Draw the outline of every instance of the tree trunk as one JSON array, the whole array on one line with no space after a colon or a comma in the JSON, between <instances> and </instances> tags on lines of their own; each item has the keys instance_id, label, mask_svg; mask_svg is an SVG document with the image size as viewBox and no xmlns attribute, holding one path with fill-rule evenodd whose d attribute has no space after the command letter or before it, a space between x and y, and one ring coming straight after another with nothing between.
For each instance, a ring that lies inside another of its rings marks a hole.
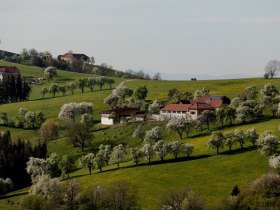
<instances>
[{"instance_id":1,"label":"tree trunk","mask_svg":"<svg viewBox=\"0 0 280 210\"><path fill-rule=\"evenodd\" d=\"M119 162L117 164L119 169Z\"/></svg>"},{"instance_id":2,"label":"tree trunk","mask_svg":"<svg viewBox=\"0 0 280 210\"><path fill-rule=\"evenodd\" d=\"M217 147L217 156L219 153L219 147Z\"/></svg>"},{"instance_id":3,"label":"tree trunk","mask_svg":"<svg viewBox=\"0 0 280 210\"><path fill-rule=\"evenodd\" d=\"M179 134L180 140L182 140L182 133L180 131Z\"/></svg>"},{"instance_id":4,"label":"tree trunk","mask_svg":"<svg viewBox=\"0 0 280 210\"><path fill-rule=\"evenodd\" d=\"M90 166L89 168L89 172L91 176L91 171L92 171Z\"/></svg>"},{"instance_id":5,"label":"tree trunk","mask_svg":"<svg viewBox=\"0 0 280 210\"><path fill-rule=\"evenodd\" d=\"M150 157L148 159L150 165L151 161L151 158Z\"/></svg>"}]
</instances>

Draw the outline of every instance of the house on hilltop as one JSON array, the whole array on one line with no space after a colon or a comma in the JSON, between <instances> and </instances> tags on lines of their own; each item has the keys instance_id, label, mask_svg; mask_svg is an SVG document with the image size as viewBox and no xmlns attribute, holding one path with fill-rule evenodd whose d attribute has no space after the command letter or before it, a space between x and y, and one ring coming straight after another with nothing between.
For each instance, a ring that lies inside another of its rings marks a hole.
<instances>
[{"instance_id":1,"label":"house on hilltop","mask_svg":"<svg viewBox=\"0 0 280 210\"><path fill-rule=\"evenodd\" d=\"M65 53L64 55L60 55L58 56L58 60L63 60L69 63L73 63L73 61L81 61L86 62L90 59L89 58L87 55L83 54L72 53L68 52L70 53Z\"/></svg>"},{"instance_id":2,"label":"house on hilltop","mask_svg":"<svg viewBox=\"0 0 280 210\"><path fill-rule=\"evenodd\" d=\"M101 124L106 125L113 125L113 124L125 122L130 121L144 121L145 117L145 116L144 112L142 112L137 108L115 108L117 109L106 110L101 113Z\"/></svg>"},{"instance_id":3,"label":"house on hilltop","mask_svg":"<svg viewBox=\"0 0 280 210\"><path fill-rule=\"evenodd\" d=\"M14 66L0 66L0 81L2 81L12 76L16 77L20 75L20 72L18 68Z\"/></svg>"},{"instance_id":4,"label":"house on hilltop","mask_svg":"<svg viewBox=\"0 0 280 210\"><path fill-rule=\"evenodd\" d=\"M207 110L211 110L213 111L221 107L229 105L231 101L228 97L220 95L204 95L206 96L202 96L199 100L181 100L176 104L169 104L164 107L160 110L160 118L163 119L169 119L175 117L184 117L189 116L193 119L197 119L202 113L203 111Z\"/></svg>"}]
</instances>

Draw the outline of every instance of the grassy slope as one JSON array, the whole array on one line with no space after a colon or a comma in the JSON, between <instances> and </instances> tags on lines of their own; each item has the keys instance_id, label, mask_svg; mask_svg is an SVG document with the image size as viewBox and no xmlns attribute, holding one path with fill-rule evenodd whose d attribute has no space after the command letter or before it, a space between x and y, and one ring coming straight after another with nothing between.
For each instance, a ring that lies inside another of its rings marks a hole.
<instances>
[{"instance_id":1,"label":"grassy slope","mask_svg":"<svg viewBox=\"0 0 280 210\"><path fill-rule=\"evenodd\" d=\"M7 112L10 118L17 114L19 108L23 107L28 109L32 111L41 111L45 114L46 118L57 118L61 106L66 103L73 102L80 102L85 101L92 102L94 106L95 111L94 116L96 120L100 120L100 111L104 109L103 101L105 97L111 93L111 92L106 85L103 90L100 92L96 86L93 93L88 89L86 89L83 95L79 89L76 90L74 96L69 93L64 97L60 92L54 99L51 95L47 95L43 101L42 97L40 93L42 87L49 87L52 82L58 83L61 85L65 85L72 81L75 81L79 78L88 78L94 75L76 73L74 72L58 71L58 75L53 81L49 83L45 80L43 85L33 85L32 90L29 101L10 104L1 105L1 112ZM18 67L21 71L24 76L28 76L43 77L43 72L41 68L28 66L6 62L0 61L0 65L14 65ZM32 131L19 129L7 128L0 128L3 130L9 129L14 134L13 136L15 139L19 137L25 137L36 138L36 131ZM112 86L114 87L122 81L124 80L119 78L114 78L116 83Z\"/></svg>"},{"instance_id":2,"label":"grassy slope","mask_svg":"<svg viewBox=\"0 0 280 210\"><path fill-rule=\"evenodd\" d=\"M201 89L204 87L210 89L210 94L216 94L220 95L223 94L231 98L235 97L243 91L246 87L250 85L254 85L258 88L262 88L266 83L271 83L275 85L280 90L280 78L269 80L265 80L262 78L250 78L248 79L243 79L221 80L212 80L190 81L143 81L139 80L126 82L126 86L133 88L137 88L141 85L146 85L149 91L148 95L148 99L165 99L167 96L167 91L172 88L176 88L181 91L186 91L194 93L196 89Z\"/></svg>"},{"instance_id":3,"label":"grassy slope","mask_svg":"<svg viewBox=\"0 0 280 210\"><path fill-rule=\"evenodd\" d=\"M224 195L229 195L234 185L237 184L242 190L253 180L269 170L266 158L262 156L255 150L250 150L250 144L246 144L246 149L242 152L237 152L232 154L224 153L228 148L224 148L221 155L216 155L214 150L209 150L206 145L209 136L195 138L183 139L184 142L190 142L196 147L191 160L182 158L179 162L172 161L170 155L165 162L161 163L157 157L154 158L154 164L150 166L146 165L146 160L142 166L134 167L133 162L126 162L121 164L121 170L115 170L116 165L112 165L105 167L103 173L98 173L96 169L90 177L87 170L83 169L74 172L70 176L77 179L81 185L82 189L95 184L105 184L120 180L128 180L139 190L139 199L143 209L155 209L156 203L164 191L170 187L180 187L187 186L200 193L204 200L207 209L215 209L218 202ZM270 130L279 136L280 133L278 129L280 120L277 119L254 124L258 131ZM21 200L23 196L17 196L9 199L17 202ZM168 139L177 139L176 133L170 133ZM238 126L244 130L252 127L252 125ZM224 132L230 131L237 128L224 129ZM131 129L133 125L128 125L126 129ZM235 146L235 151L238 151L238 146ZM135 141L130 138L126 141ZM114 129L120 129L119 126ZM120 128L124 131L126 128Z\"/></svg>"},{"instance_id":4,"label":"grassy slope","mask_svg":"<svg viewBox=\"0 0 280 210\"><path fill-rule=\"evenodd\" d=\"M76 177L83 187L91 184L104 182L107 183L116 180L125 179L129 180L138 187L140 200L143 209L154 209L155 203L164 190L171 186L177 187L184 186L189 186L201 194L205 201L207 209L215 209L216 202L223 196L229 194L233 186L236 184L241 188L245 186L251 181L263 173L268 170L267 159L261 156L255 151L248 151L231 155L225 154L216 156L214 151L208 151L206 144L209 136L194 138L183 141L189 141L195 145L195 149L194 156L209 155L209 157L176 163L168 161L164 164L157 164L150 166L130 167L134 165L130 162L122 163L122 170L111 170L116 166L110 166L103 169L108 171L100 174L98 173L91 176L86 175L87 171L82 169L75 172L71 175ZM176 88L180 90L193 92L199 88L205 87L209 88L211 94L225 94L232 98L241 92L247 85L254 85L261 87L268 82L275 84L279 88L280 86L279 79L270 80L256 79L242 79L238 80L200 81L195 82L185 81L135 81L127 82L127 86L135 88L145 84L149 90L148 99L164 99L169 88ZM109 90L90 92L62 97L51 98L44 100L39 100L41 96L39 92L42 86L34 86L34 90L31 96L32 101L5 105L1 105L1 110L5 111L12 115L17 112L18 108L23 107L33 110L42 110L48 118L56 118L62 104L73 101L93 101L95 109L95 119L99 119L99 111L105 108L102 100L111 92ZM141 144L139 140L131 138L131 134L136 125L131 124L126 126L116 126L106 129L106 135L100 131L95 133L94 148L101 143L107 135L110 139L109 143L114 144L121 142L127 143L131 145L136 145ZM61 155L68 154L79 154L79 149L74 149L70 146L66 145L63 138L49 144L49 151L56 152ZM260 132L264 130L271 130L279 136L278 126L280 120L271 120L266 122L258 123L254 125ZM87 76L69 72L59 72L60 78L54 79L58 82L72 81L80 77ZM31 135L34 139L36 136L36 131L26 131L19 129L10 129L13 136L26 136ZM33 71L38 71L34 68L19 66L25 75L32 74ZM167 141L177 139L176 133L171 133L164 131ZM10 199L19 201L22 196L18 196ZM252 127L252 125L243 125L242 128L246 129ZM145 125L146 130L153 125ZM97 125L96 129L102 128ZM122 80L118 79L116 84ZM162 122L158 124L164 126ZM124 134L119 134L120 130ZM229 130L236 129L231 127ZM114 139L112 136L118 136Z\"/></svg>"}]
</instances>

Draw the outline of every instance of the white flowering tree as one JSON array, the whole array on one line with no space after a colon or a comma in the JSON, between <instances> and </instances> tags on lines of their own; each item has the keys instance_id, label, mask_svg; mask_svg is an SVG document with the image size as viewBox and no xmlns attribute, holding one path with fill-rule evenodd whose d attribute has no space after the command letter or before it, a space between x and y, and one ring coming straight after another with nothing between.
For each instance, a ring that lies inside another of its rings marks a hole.
<instances>
[{"instance_id":1,"label":"white flowering tree","mask_svg":"<svg viewBox=\"0 0 280 210\"><path fill-rule=\"evenodd\" d=\"M157 141L163 138L161 130L159 126L157 126L148 131L146 131L145 137L145 141L148 141L152 140Z\"/></svg>"},{"instance_id":2,"label":"white flowering tree","mask_svg":"<svg viewBox=\"0 0 280 210\"><path fill-rule=\"evenodd\" d=\"M274 169L279 173L280 173L280 155L278 156L274 155L270 157L269 160L269 166Z\"/></svg>"},{"instance_id":3,"label":"white flowering tree","mask_svg":"<svg viewBox=\"0 0 280 210\"><path fill-rule=\"evenodd\" d=\"M61 160L60 156L59 155L55 153L51 153L47 159L46 159L48 163L49 167L48 166L49 173L52 178L55 177L59 177L61 175L61 171L59 167L59 163Z\"/></svg>"},{"instance_id":4,"label":"white flowering tree","mask_svg":"<svg viewBox=\"0 0 280 210\"><path fill-rule=\"evenodd\" d=\"M37 182L38 178L43 175L48 174L49 168L49 164L47 160L40 158L38 158L30 157L28 163L27 161L27 165L26 170L28 174L30 174L32 182L33 183Z\"/></svg>"},{"instance_id":5,"label":"white flowering tree","mask_svg":"<svg viewBox=\"0 0 280 210\"><path fill-rule=\"evenodd\" d=\"M133 138L137 138L136 137L141 139L143 141L145 137L145 132L142 128L142 127L141 123L140 126L139 124L135 130L134 130L133 134Z\"/></svg>"},{"instance_id":6,"label":"white flowering tree","mask_svg":"<svg viewBox=\"0 0 280 210\"><path fill-rule=\"evenodd\" d=\"M249 129L245 132L245 135L248 141L250 141L253 145L254 147L257 139L258 139L259 135L257 133L256 127L255 129L254 127Z\"/></svg>"},{"instance_id":7,"label":"white flowering tree","mask_svg":"<svg viewBox=\"0 0 280 210\"><path fill-rule=\"evenodd\" d=\"M96 85L96 81L94 77L89 77L87 81L87 85L92 92L93 92L94 86Z\"/></svg>"},{"instance_id":8,"label":"white flowering tree","mask_svg":"<svg viewBox=\"0 0 280 210\"><path fill-rule=\"evenodd\" d=\"M133 90L127 87L123 86L116 89L116 95L117 95L123 99L128 98L126 97L131 97L133 94Z\"/></svg>"},{"instance_id":9,"label":"white flowering tree","mask_svg":"<svg viewBox=\"0 0 280 210\"><path fill-rule=\"evenodd\" d=\"M182 150L182 146L180 142L178 141L173 141L168 144L169 152L173 154L173 155L176 160L179 154Z\"/></svg>"},{"instance_id":10,"label":"white flowering tree","mask_svg":"<svg viewBox=\"0 0 280 210\"><path fill-rule=\"evenodd\" d=\"M81 157L80 159L79 157L79 162L80 166L89 170L89 174L91 175L91 173L94 168L94 161L95 155L92 153L90 153L86 155Z\"/></svg>"},{"instance_id":11,"label":"white flowering tree","mask_svg":"<svg viewBox=\"0 0 280 210\"><path fill-rule=\"evenodd\" d=\"M130 156L132 161L137 165L138 165L138 164L144 156L143 151L141 149L135 148L130 148Z\"/></svg>"},{"instance_id":12,"label":"white flowering tree","mask_svg":"<svg viewBox=\"0 0 280 210\"><path fill-rule=\"evenodd\" d=\"M93 107L92 103L88 102L84 102L78 103L70 102L72 103L65 104L62 106L58 116L59 118L60 119L72 122L75 122L75 119L78 115L83 114L87 114L85 113L91 114L93 111Z\"/></svg>"},{"instance_id":13,"label":"white flowering tree","mask_svg":"<svg viewBox=\"0 0 280 210\"><path fill-rule=\"evenodd\" d=\"M62 106L58 116L58 118L63 120L70 121L74 122L76 117L79 113L79 111L78 104L76 103L70 102L72 103L65 104Z\"/></svg>"},{"instance_id":14,"label":"white flowering tree","mask_svg":"<svg viewBox=\"0 0 280 210\"><path fill-rule=\"evenodd\" d=\"M59 85L56 83L52 83L49 88L49 93L53 94L53 97L55 97L56 93L60 92L59 91Z\"/></svg>"},{"instance_id":15,"label":"white flowering tree","mask_svg":"<svg viewBox=\"0 0 280 210\"><path fill-rule=\"evenodd\" d=\"M189 143L184 143L186 144L182 144L181 149L183 153L187 155L187 157L191 157L190 156L192 153L194 149L194 146L193 145Z\"/></svg>"},{"instance_id":16,"label":"white flowering tree","mask_svg":"<svg viewBox=\"0 0 280 210\"><path fill-rule=\"evenodd\" d=\"M81 118L81 122L80 120L81 123L89 126L93 125L94 121L92 114L86 113L82 115Z\"/></svg>"},{"instance_id":17,"label":"white flowering tree","mask_svg":"<svg viewBox=\"0 0 280 210\"><path fill-rule=\"evenodd\" d=\"M104 99L104 103L109 105L112 109L116 108L119 103L120 99L121 100L120 96L119 96L115 94L111 94Z\"/></svg>"},{"instance_id":18,"label":"white flowering tree","mask_svg":"<svg viewBox=\"0 0 280 210\"><path fill-rule=\"evenodd\" d=\"M3 112L0 112L0 125L5 125L3 126L8 125L9 121L7 113Z\"/></svg>"},{"instance_id":19,"label":"white flowering tree","mask_svg":"<svg viewBox=\"0 0 280 210\"><path fill-rule=\"evenodd\" d=\"M149 105L148 109L150 113L154 114L158 114L160 111L161 103L159 101L155 100L154 102L153 100L153 103Z\"/></svg>"},{"instance_id":20,"label":"white flowering tree","mask_svg":"<svg viewBox=\"0 0 280 210\"><path fill-rule=\"evenodd\" d=\"M44 174L40 176L39 176L37 181L35 183L34 182L30 188L29 193L33 195L40 196L41 196L45 199L54 198L58 197L56 196L60 190L59 182L57 178L51 178L48 174Z\"/></svg>"},{"instance_id":21,"label":"white flowering tree","mask_svg":"<svg viewBox=\"0 0 280 210\"><path fill-rule=\"evenodd\" d=\"M111 145L105 145L102 144L99 146L99 150L97 155L102 157L107 166L109 165L109 163L111 152Z\"/></svg>"},{"instance_id":22,"label":"white flowering tree","mask_svg":"<svg viewBox=\"0 0 280 210\"><path fill-rule=\"evenodd\" d=\"M227 132L229 133L225 133L224 138L224 143L229 149L231 153L232 150L232 146L236 143L235 138L235 136L233 132Z\"/></svg>"},{"instance_id":23,"label":"white flowering tree","mask_svg":"<svg viewBox=\"0 0 280 210\"><path fill-rule=\"evenodd\" d=\"M237 128L234 132L235 141L240 144L241 149L243 149L245 142L245 135L243 131L244 130L238 129Z\"/></svg>"},{"instance_id":24,"label":"white flowering tree","mask_svg":"<svg viewBox=\"0 0 280 210\"><path fill-rule=\"evenodd\" d=\"M59 166L62 172L63 178L64 178L67 173L67 176L69 179L70 175L70 171L71 173L74 168L75 162L73 159L73 158L70 157L66 155L67 156L63 156L59 164Z\"/></svg>"},{"instance_id":25,"label":"white flowering tree","mask_svg":"<svg viewBox=\"0 0 280 210\"><path fill-rule=\"evenodd\" d=\"M175 118L171 118L167 124L166 123L166 128L171 131L174 131L178 133L180 139L182 139L183 133L186 132L188 137L193 125L195 125L190 117L177 117Z\"/></svg>"},{"instance_id":26,"label":"white flowering tree","mask_svg":"<svg viewBox=\"0 0 280 210\"><path fill-rule=\"evenodd\" d=\"M9 178L4 179L0 178L0 196L5 196L6 193L10 192L13 188L13 183L11 179Z\"/></svg>"},{"instance_id":27,"label":"white flowering tree","mask_svg":"<svg viewBox=\"0 0 280 210\"><path fill-rule=\"evenodd\" d=\"M261 134L257 140L258 151L263 155L270 156L276 153L279 143L279 139L269 131L265 131L265 132Z\"/></svg>"},{"instance_id":28,"label":"white flowering tree","mask_svg":"<svg viewBox=\"0 0 280 210\"><path fill-rule=\"evenodd\" d=\"M66 86L66 87L69 92L71 92L71 93L73 96L76 89L77 88L75 83L71 82Z\"/></svg>"},{"instance_id":29,"label":"white flowering tree","mask_svg":"<svg viewBox=\"0 0 280 210\"><path fill-rule=\"evenodd\" d=\"M100 172L102 172L102 169L105 164L105 163L104 159L102 155L98 153L94 159L94 161L96 165Z\"/></svg>"},{"instance_id":30,"label":"white flowering tree","mask_svg":"<svg viewBox=\"0 0 280 210\"><path fill-rule=\"evenodd\" d=\"M154 150L152 145L148 143L144 144L142 148L143 154L148 161L150 165L151 162L151 158L152 158L154 154Z\"/></svg>"},{"instance_id":31,"label":"white flowering tree","mask_svg":"<svg viewBox=\"0 0 280 210\"><path fill-rule=\"evenodd\" d=\"M210 138L207 143L209 148L212 149L216 149L218 155L219 153L219 149L222 148L223 148L224 142L224 137L222 133L218 131L214 132L212 132L212 134Z\"/></svg>"},{"instance_id":32,"label":"white flowering tree","mask_svg":"<svg viewBox=\"0 0 280 210\"><path fill-rule=\"evenodd\" d=\"M112 162L116 164L117 164L118 168L119 168L120 163L123 161L125 154L125 150L122 144L120 144L114 147L110 156L110 162Z\"/></svg>"},{"instance_id":33,"label":"white flowering tree","mask_svg":"<svg viewBox=\"0 0 280 210\"><path fill-rule=\"evenodd\" d=\"M47 88L45 87L44 86L41 90L41 92L40 92L43 98L45 97L45 95L49 92Z\"/></svg>"},{"instance_id":34,"label":"white flowering tree","mask_svg":"<svg viewBox=\"0 0 280 210\"><path fill-rule=\"evenodd\" d=\"M168 154L169 150L168 145L164 143L164 141L162 140L157 141L154 145L153 148L155 152L160 158L163 162L165 156Z\"/></svg>"}]
</instances>

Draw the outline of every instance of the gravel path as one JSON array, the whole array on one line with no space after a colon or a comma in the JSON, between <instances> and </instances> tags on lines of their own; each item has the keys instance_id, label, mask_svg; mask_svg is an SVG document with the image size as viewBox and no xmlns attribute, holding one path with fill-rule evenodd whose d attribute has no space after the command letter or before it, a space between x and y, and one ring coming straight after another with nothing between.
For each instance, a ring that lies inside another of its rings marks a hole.
<instances>
[{"instance_id":1,"label":"gravel path","mask_svg":"<svg viewBox=\"0 0 280 210\"><path fill-rule=\"evenodd\" d=\"M112 94L115 95L116 93L117 88L121 88L124 87L125 82L131 81L133 80L126 80L124 81L123 81L120 83L119 84L116 88L112 90Z\"/></svg>"}]
</instances>

